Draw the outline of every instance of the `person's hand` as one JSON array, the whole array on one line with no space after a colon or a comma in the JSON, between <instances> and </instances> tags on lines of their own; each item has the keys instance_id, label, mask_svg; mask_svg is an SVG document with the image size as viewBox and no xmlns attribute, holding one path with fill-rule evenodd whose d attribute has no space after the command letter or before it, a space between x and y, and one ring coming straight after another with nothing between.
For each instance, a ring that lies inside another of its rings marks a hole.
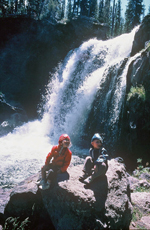
<instances>
[{"instance_id":1,"label":"person's hand","mask_svg":"<svg viewBox=\"0 0 150 230\"><path fill-rule=\"evenodd\" d=\"M97 173L98 171L98 166L96 165L94 165L94 172Z\"/></svg>"},{"instance_id":2,"label":"person's hand","mask_svg":"<svg viewBox=\"0 0 150 230\"><path fill-rule=\"evenodd\" d=\"M61 169L59 169L58 168L57 173L61 173Z\"/></svg>"}]
</instances>

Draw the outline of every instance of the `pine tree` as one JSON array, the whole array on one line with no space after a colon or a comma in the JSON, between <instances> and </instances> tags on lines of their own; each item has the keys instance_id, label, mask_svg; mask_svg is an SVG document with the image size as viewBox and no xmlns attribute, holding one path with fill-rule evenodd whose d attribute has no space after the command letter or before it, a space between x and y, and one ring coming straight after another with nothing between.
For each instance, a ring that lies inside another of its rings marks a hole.
<instances>
[{"instance_id":1,"label":"pine tree","mask_svg":"<svg viewBox=\"0 0 150 230\"><path fill-rule=\"evenodd\" d=\"M117 36L121 34L122 32L122 24L121 9L121 0L118 0L117 4L116 5L116 14L115 12L116 15L115 22L114 35Z\"/></svg>"},{"instance_id":2,"label":"pine tree","mask_svg":"<svg viewBox=\"0 0 150 230\"><path fill-rule=\"evenodd\" d=\"M98 18L101 23L105 22L104 21L104 0L100 0L99 7L99 13Z\"/></svg>"},{"instance_id":3,"label":"pine tree","mask_svg":"<svg viewBox=\"0 0 150 230\"><path fill-rule=\"evenodd\" d=\"M111 36L113 36L114 30L114 24L116 12L115 0L113 0L113 4L112 13L112 19L111 32Z\"/></svg>"},{"instance_id":4,"label":"pine tree","mask_svg":"<svg viewBox=\"0 0 150 230\"><path fill-rule=\"evenodd\" d=\"M104 22L109 24L110 26L111 16L110 18L111 13L110 10L111 12L110 1L111 0L105 0L104 11Z\"/></svg>"},{"instance_id":5,"label":"pine tree","mask_svg":"<svg viewBox=\"0 0 150 230\"><path fill-rule=\"evenodd\" d=\"M96 14L97 4L97 0L90 0L89 3L89 11L88 16L91 17L95 17L96 19Z\"/></svg>"},{"instance_id":6,"label":"pine tree","mask_svg":"<svg viewBox=\"0 0 150 230\"><path fill-rule=\"evenodd\" d=\"M140 24L141 21L141 17L144 13L144 9L143 0L128 0L128 3L127 8L125 14L125 30L126 32L130 32L136 25Z\"/></svg>"},{"instance_id":7,"label":"pine tree","mask_svg":"<svg viewBox=\"0 0 150 230\"><path fill-rule=\"evenodd\" d=\"M88 0L80 0L80 8L81 10L80 14L86 16L88 16L88 12L89 8Z\"/></svg>"}]
</instances>

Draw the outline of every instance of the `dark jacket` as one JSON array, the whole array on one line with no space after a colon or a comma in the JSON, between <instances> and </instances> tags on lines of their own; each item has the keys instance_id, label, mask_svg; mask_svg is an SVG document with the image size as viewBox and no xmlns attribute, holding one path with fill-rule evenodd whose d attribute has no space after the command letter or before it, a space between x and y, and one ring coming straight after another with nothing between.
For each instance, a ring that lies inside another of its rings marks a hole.
<instances>
[{"instance_id":1,"label":"dark jacket","mask_svg":"<svg viewBox=\"0 0 150 230\"><path fill-rule=\"evenodd\" d=\"M105 162L107 165L107 161L109 158L107 151L105 148L95 149L94 148L90 148L89 153L90 151L90 155L92 158L94 165L100 164L101 162Z\"/></svg>"}]
</instances>

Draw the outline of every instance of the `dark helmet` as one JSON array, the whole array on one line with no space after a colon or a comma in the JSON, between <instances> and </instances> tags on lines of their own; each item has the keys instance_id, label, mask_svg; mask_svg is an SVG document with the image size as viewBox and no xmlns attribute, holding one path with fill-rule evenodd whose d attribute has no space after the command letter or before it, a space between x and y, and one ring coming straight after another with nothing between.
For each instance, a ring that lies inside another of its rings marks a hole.
<instances>
[{"instance_id":1,"label":"dark helmet","mask_svg":"<svg viewBox=\"0 0 150 230\"><path fill-rule=\"evenodd\" d=\"M95 140L100 140L102 144L103 142L103 140L99 133L95 133L92 138L91 141L92 142Z\"/></svg>"}]
</instances>

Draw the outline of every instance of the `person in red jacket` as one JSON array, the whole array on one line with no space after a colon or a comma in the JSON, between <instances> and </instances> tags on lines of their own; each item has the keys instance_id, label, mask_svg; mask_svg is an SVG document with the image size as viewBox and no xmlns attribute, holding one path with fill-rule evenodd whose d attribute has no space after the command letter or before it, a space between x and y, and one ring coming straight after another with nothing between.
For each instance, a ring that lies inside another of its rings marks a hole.
<instances>
[{"instance_id":1,"label":"person in red jacket","mask_svg":"<svg viewBox=\"0 0 150 230\"><path fill-rule=\"evenodd\" d=\"M46 158L45 164L41 169L42 176L42 180L38 183L36 184L40 185L39 188L44 190L49 188L52 182L56 177L58 173L62 173L66 171L70 163L71 159L72 153L69 149L70 143L70 137L66 134L62 134L59 138L58 145L52 147L51 152L49 152ZM48 170L48 175L46 175L46 173Z\"/></svg>"}]
</instances>

